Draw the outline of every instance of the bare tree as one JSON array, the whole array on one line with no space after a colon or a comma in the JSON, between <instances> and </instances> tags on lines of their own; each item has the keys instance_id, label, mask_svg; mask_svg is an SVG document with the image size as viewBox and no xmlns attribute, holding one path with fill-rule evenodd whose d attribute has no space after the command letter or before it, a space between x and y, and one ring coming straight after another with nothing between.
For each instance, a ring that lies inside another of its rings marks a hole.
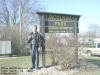
<instances>
[{"instance_id":1,"label":"bare tree","mask_svg":"<svg viewBox=\"0 0 100 75\"><path fill-rule=\"evenodd\" d=\"M0 6L1 8L0 9L2 9L0 12L0 22L1 24L9 26L9 15L10 17L9 11L7 5L6 0L0 0Z\"/></svg>"},{"instance_id":2,"label":"bare tree","mask_svg":"<svg viewBox=\"0 0 100 75\"><path fill-rule=\"evenodd\" d=\"M87 35L89 38L96 38L99 32L99 28L97 24L91 24L90 26L89 24Z\"/></svg>"},{"instance_id":3,"label":"bare tree","mask_svg":"<svg viewBox=\"0 0 100 75\"><path fill-rule=\"evenodd\" d=\"M41 1L37 0L8 0L10 1L6 0L0 0L0 10L1 8L0 15L0 24L5 25L10 25L8 26L13 25L11 26L15 25L19 25L20 20L19 17L20 16L19 13L19 6L21 10L21 15L22 25L23 27L29 25L33 24L35 22L36 14L35 16L36 11L41 10L41 7L39 6L41 6L39 2Z\"/></svg>"},{"instance_id":4,"label":"bare tree","mask_svg":"<svg viewBox=\"0 0 100 75\"><path fill-rule=\"evenodd\" d=\"M0 30L2 33L0 40L10 40L12 41L13 53L17 54L22 53L23 53L22 56L24 53L23 52L28 49L25 49L26 45L25 45L26 43L25 42L27 39L27 33L26 28L29 28L26 26L33 25L35 21L35 19L37 19L36 15L36 11L40 10L41 9L40 6L42 6L38 3L41 1L37 0L0 0L0 10L1 8L0 13L0 25L5 25L5 27L1 29ZM20 31L19 29L21 29L21 33ZM15 53L18 52L20 53Z\"/></svg>"}]
</instances>

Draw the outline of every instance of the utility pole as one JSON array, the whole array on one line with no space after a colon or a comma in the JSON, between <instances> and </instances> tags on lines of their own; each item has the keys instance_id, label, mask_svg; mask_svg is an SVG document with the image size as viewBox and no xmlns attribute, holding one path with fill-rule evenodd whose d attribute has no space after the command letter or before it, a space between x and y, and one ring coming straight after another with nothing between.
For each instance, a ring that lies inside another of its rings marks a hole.
<instances>
[{"instance_id":1,"label":"utility pole","mask_svg":"<svg viewBox=\"0 0 100 75\"><path fill-rule=\"evenodd\" d=\"M20 44L21 44L22 32L22 14L21 9L21 5L19 5L19 23L20 27L19 25L20 29Z\"/></svg>"},{"instance_id":2,"label":"utility pole","mask_svg":"<svg viewBox=\"0 0 100 75\"><path fill-rule=\"evenodd\" d=\"M21 15L22 17L21 13L22 15L21 10L21 4L19 7L19 13L20 25L20 31L21 33L22 25L22 20Z\"/></svg>"},{"instance_id":3,"label":"utility pole","mask_svg":"<svg viewBox=\"0 0 100 75\"><path fill-rule=\"evenodd\" d=\"M19 32L20 32L20 46L21 46L22 43L22 7L21 7L21 4L19 5L19 24L20 26L19 26ZM22 49L20 50L21 52L20 52L22 56ZM21 47L20 47L21 48Z\"/></svg>"}]
</instances>

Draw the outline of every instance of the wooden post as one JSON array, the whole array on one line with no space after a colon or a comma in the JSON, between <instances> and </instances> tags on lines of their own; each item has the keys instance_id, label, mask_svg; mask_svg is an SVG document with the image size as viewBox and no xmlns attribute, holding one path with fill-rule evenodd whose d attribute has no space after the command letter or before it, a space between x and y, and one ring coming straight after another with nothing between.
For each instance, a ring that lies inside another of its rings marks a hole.
<instances>
[{"instance_id":1,"label":"wooden post","mask_svg":"<svg viewBox=\"0 0 100 75\"><path fill-rule=\"evenodd\" d=\"M44 15L39 15L40 19L40 31L42 35L44 38L45 41L45 22ZM44 68L46 63L45 58L45 44L43 49L42 47L42 64Z\"/></svg>"},{"instance_id":2,"label":"wooden post","mask_svg":"<svg viewBox=\"0 0 100 75\"><path fill-rule=\"evenodd\" d=\"M76 17L75 20L75 29L74 33L75 37L75 42L74 40L75 44L75 53L74 51L75 55L75 61L77 65L78 62L78 36L77 34L78 28L77 29L78 25L77 27L78 22Z\"/></svg>"}]
</instances>

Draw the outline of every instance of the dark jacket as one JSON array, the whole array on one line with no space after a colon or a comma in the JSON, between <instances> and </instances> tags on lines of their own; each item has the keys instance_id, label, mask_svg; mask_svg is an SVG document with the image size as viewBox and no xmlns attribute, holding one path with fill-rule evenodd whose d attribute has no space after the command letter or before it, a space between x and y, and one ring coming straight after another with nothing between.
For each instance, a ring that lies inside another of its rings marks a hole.
<instances>
[{"instance_id":1,"label":"dark jacket","mask_svg":"<svg viewBox=\"0 0 100 75\"><path fill-rule=\"evenodd\" d=\"M29 34L30 38L28 39L28 43L30 43L32 45L39 47L41 46L41 34L37 32L35 33L32 32Z\"/></svg>"}]
</instances>

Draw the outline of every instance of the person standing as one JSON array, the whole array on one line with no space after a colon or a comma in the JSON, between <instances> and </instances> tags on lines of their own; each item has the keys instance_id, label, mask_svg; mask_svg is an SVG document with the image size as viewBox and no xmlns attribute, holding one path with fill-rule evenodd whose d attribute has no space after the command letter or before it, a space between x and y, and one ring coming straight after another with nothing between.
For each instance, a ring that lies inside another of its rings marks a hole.
<instances>
[{"instance_id":1,"label":"person standing","mask_svg":"<svg viewBox=\"0 0 100 75\"><path fill-rule=\"evenodd\" d=\"M41 45L41 34L37 32L37 26L35 24L33 27L33 32L31 32L28 38L28 43L30 43L30 51L31 61L31 65L30 69L32 69L36 68L37 71L39 68L39 53Z\"/></svg>"}]
</instances>

